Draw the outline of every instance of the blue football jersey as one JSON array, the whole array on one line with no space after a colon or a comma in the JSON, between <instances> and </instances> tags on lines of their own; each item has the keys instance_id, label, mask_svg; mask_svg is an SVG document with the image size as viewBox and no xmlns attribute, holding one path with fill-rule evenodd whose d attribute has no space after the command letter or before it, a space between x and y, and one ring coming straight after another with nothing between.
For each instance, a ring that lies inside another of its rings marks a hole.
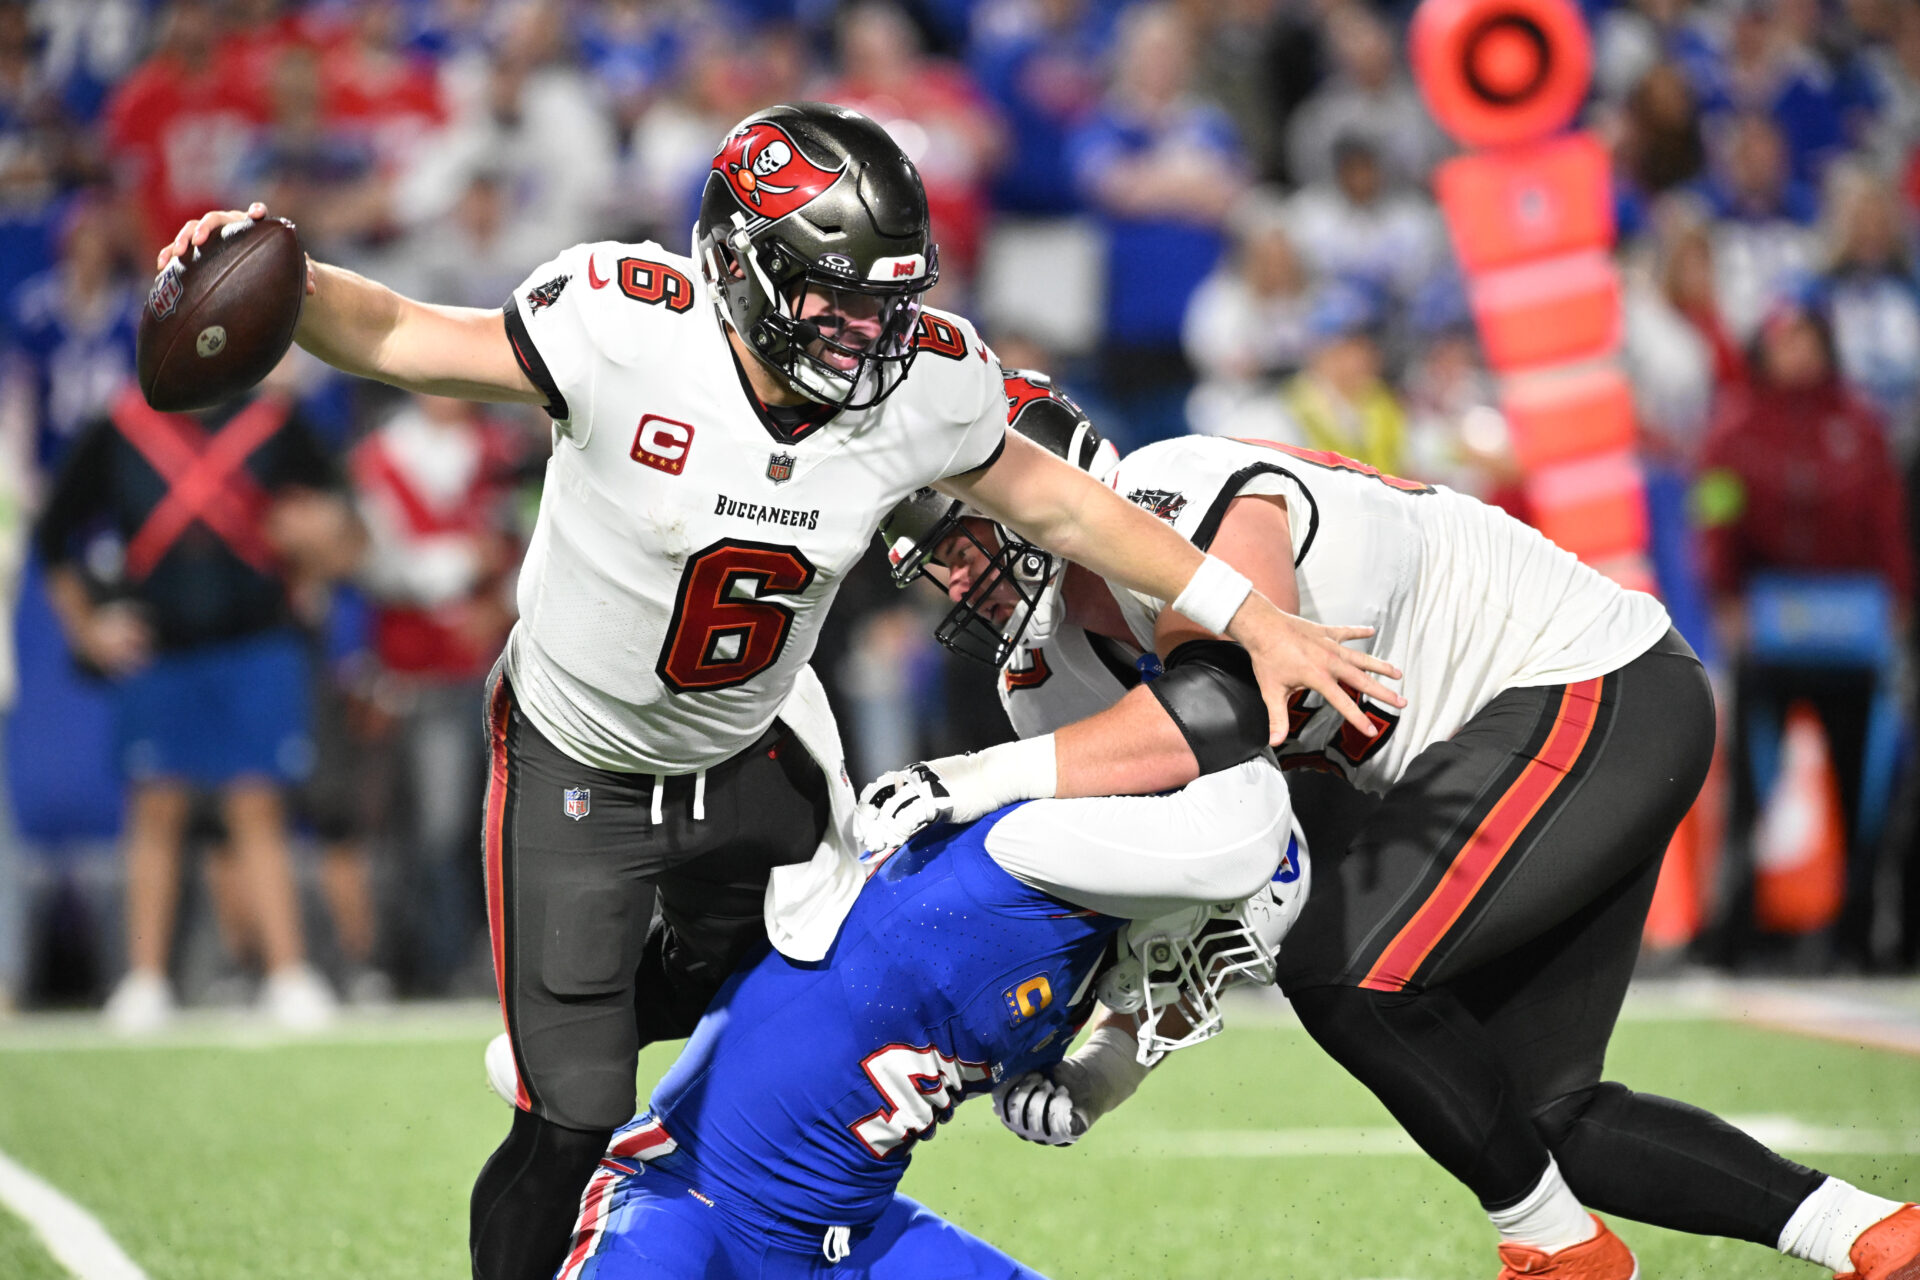
<instances>
[{"instance_id":1,"label":"blue football jersey","mask_svg":"<svg viewBox=\"0 0 1920 1280\"><path fill-rule=\"evenodd\" d=\"M984 840L1005 809L964 827L942 827L923 833L875 868L824 960L805 964L765 950L724 986L653 1096L651 1121L708 1180L741 1194L768 1212L802 1223L855 1225L873 1221L888 1207L916 1141L949 1117L959 1101L1060 1058L1093 1007L1093 979L1122 921L1071 906L1022 884L993 861Z\"/></svg>"}]
</instances>

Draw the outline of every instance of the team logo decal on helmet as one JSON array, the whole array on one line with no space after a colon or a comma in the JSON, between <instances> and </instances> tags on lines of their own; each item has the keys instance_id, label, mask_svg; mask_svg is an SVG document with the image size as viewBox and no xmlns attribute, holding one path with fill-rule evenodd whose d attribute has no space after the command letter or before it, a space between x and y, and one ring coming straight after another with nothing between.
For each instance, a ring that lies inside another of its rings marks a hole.
<instances>
[{"instance_id":1,"label":"team logo decal on helmet","mask_svg":"<svg viewBox=\"0 0 1920 1280\"><path fill-rule=\"evenodd\" d=\"M1005 375L1004 385L1009 407L1009 423L1018 419L1025 408L1033 402L1050 398L1053 394L1050 380L1041 375L1030 375L1018 372L1010 372Z\"/></svg>"},{"instance_id":2,"label":"team logo decal on helmet","mask_svg":"<svg viewBox=\"0 0 1920 1280\"><path fill-rule=\"evenodd\" d=\"M774 221L795 212L827 189L844 172L844 165L828 170L809 161L791 137L781 127L765 121L752 121L739 126L728 136L714 160L713 169L725 176L741 206L749 211Z\"/></svg>"},{"instance_id":3,"label":"team logo decal on helmet","mask_svg":"<svg viewBox=\"0 0 1920 1280\"><path fill-rule=\"evenodd\" d=\"M863 410L877 405L899 386L915 358L921 296L938 281L938 251L931 238L924 186L911 161L881 125L849 108L823 103L793 103L760 109L726 135L707 175L694 232L693 250L722 319L761 361L812 401L838 409Z\"/></svg>"}]
</instances>

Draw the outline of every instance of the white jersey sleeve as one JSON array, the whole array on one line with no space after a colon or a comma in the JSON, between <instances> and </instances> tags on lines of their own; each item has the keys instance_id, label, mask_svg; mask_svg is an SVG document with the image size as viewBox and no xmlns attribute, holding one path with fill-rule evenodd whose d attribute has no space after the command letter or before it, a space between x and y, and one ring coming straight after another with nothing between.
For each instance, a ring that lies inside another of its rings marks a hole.
<instances>
[{"instance_id":1,"label":"white jersey sleeve","mask_svg":"<svg viewBox=\"0 0 1920 1280\"><path fill-rule=\"evenodd\" d=\"M601 279L601 290L612 282L603 272L614 270L615 254L601 255L608 260L597 269L594 250L607 246L584 244L571 247L533 270L502 304L506 333L522 371L547 397L547 410L559 432L583 444L592 430L595 398L592 394L597 350L590 323L588 296L597 291L591 281Z\"/></svg>"},{"instance_id":2,"label":"white jersey sleeve","mask_svg":"<svg viewBox=\"0 0 1920 1280\"><path fill-rule=\"evenodd\" d=\"M981 469L996 460L1004 448L1008 427L1008 404L1000 362L967 320L957 314L931 309L922 312L915 356L907 381L895 395L943 420L953 442L933 478L941 479Z\"/></svg>"},{"instance_id":3,"label":"white jersey sleeve","mask_svg":"<svg viewBox=\"0 0 1920 1280\"><path fill-rule=\"evenodd\" d=\"M1107 481L1122 497L1159 517L1201 550L1208 550L1234 498L1275 494L1288 501L1295 564L1299 563L1317 535L1318 515L1311 500L1291 473L1276 460L1260 456L1263 451L1211 437L1182 437L1146 447L1124 458ZM1141 593L1115 587L1114 593L1136 641L1144 649L1153 649L1155 623L1169 602Z\"/></svg>"},{"instance_id":4,"label":"white jersey sleeve","mask_svg":"<svg viewBox=\"0 0 1920 1280\"><path fill-rule=\"evenodd\" d=\"M1167 796L1102 797L1032 801L1015 809L995 823L984 844L997 863L1024 883L1063 901L1123 919L1148 919L1183 905L1234 901L1250 896L1273 876L1291 831L1292 813L1287 787L1279 770L1263 757L1202 777Z\"/></svg>"}]
</instances>

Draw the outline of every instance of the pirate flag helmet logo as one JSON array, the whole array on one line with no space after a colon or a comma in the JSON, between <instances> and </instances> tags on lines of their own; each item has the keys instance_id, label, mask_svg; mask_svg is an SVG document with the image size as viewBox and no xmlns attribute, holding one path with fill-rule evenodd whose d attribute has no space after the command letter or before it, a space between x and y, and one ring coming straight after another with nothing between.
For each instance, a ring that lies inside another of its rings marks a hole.
<instances>
[{"instance_id":1,"label":"pirate flag helmet logo","mask_svg":"<svg viewBox=\"0 0 1920 1280\"><path fill-rule=\"evenodd\" d=\"M795 141L779 126L763 120L745 123L728 136L714 159L713 169L725 176L737 200L749 212L774 221L798 210L828 188L844 170L845 165L830 170L819 167L806 158Z\"/></svg>"}]
</instances>

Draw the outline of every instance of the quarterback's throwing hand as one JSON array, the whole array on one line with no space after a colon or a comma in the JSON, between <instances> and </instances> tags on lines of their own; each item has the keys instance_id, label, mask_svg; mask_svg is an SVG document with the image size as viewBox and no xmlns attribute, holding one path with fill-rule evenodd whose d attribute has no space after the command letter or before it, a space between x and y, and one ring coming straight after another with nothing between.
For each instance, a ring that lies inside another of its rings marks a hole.
<instances>
[{"instance_id":1,"label":"quarterback's throwing hand","mask_svg":"<svg viewBox=\"0 0 1920 1280\"><path fill-rule=\"evenodd\" d=\"M1406 706L1406 699L1374 678L1375 674L1397 680L1402 674L1399 668L1374 655L1345 647L1344 641L1372 636L1373 627L1321 625L1266 605L1244 637L1236 625L1233 636L1248 649L1270 717L1270 744L1276 746L1285 740L1289 723L1287 702L1295 689L1308 688L1318 692L1346 721L1371 738L1380 728L1357 703L1360 695L1397 709Z\"/></svg>"},{"instance_id":2,"label":"quarterback's throwing hand","mask_svg":"<svg viewBox=\"0 0 1920 1280\"><path fill-rule=\"evenodd\" d=\"M856 825L863 846L870 853L897 847L927 826L952 819L954 811L952 796L941 775L929 764L919 763L881 775L861 793Z\"/></svg>"}]
</instances>

